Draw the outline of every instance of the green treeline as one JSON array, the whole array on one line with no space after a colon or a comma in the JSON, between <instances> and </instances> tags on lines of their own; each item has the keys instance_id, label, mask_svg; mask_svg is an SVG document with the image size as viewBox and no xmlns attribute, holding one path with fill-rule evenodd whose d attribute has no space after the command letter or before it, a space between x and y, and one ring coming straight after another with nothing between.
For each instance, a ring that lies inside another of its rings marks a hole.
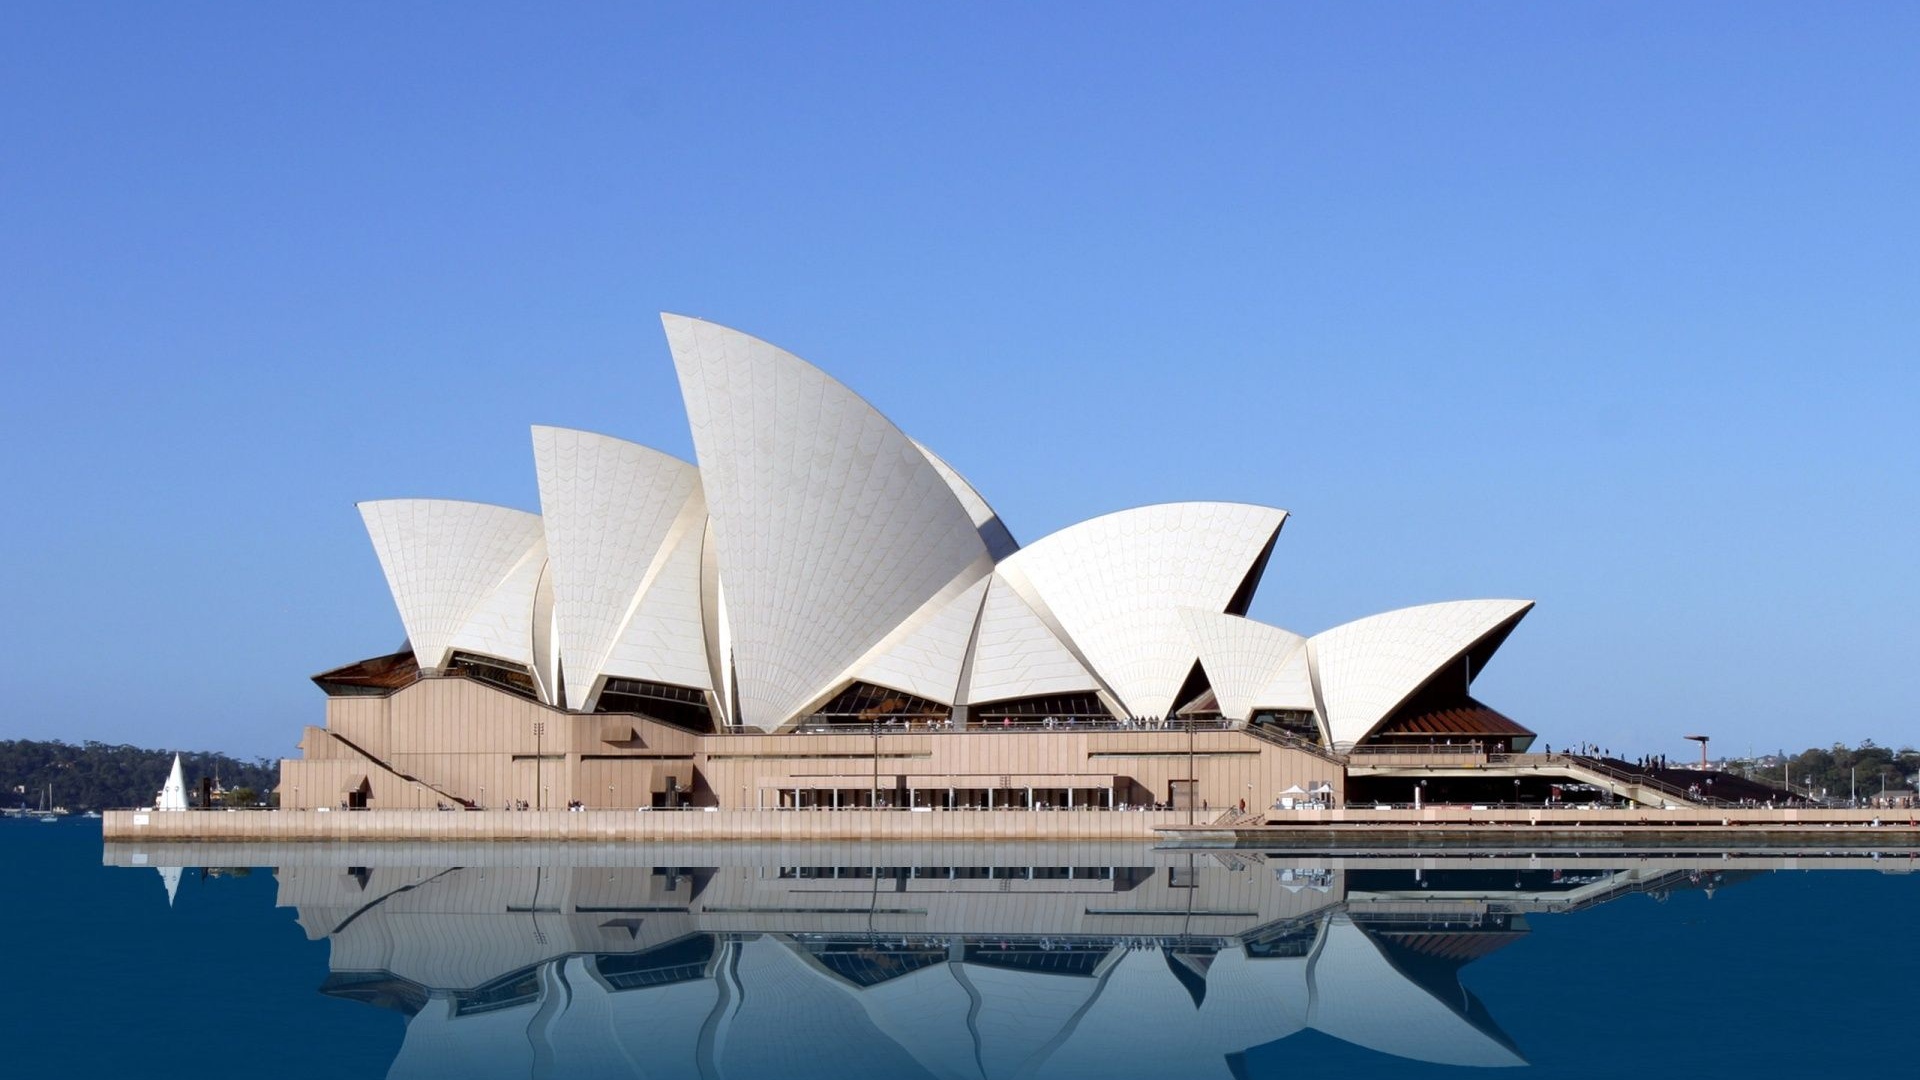
<instances>
[{"instance_id":1,"label":"green treeline","mask_svg":"<svg viewBox=\"0 0 1920 1080\"><path fill-rule=\"evenodd\" d=\"M1882 792L1911 791L1920 783L1920 751L1909 747L1890 749L1867 739L1854 748L1838 743L1826 748L1811 748L1792 755L1783 751L1751 759L1742 758L1725 761L1725 769L1732 773L1779 785L1790 785L1795 792L1832 803L1843 803L1857 796L1862 802L1878 797Z\"/></svg>"},{"instance_id":2,"label":"green treeline","mask_svg":"<svg viewBox=\"0 0 1920 1080\"><path fill-rule=\"evenodd\" d=\"M175 751L91 742L75 745L57 741L0 740L0 806L37 808L51 783L53 804L74 810L120 808L152 805L171 768ZM215 777L228 791L228 801L237 804L266 798L278 781L278 761L267 759L245 761L214 752L179 751L190 799L197 803L200 778Z\"/></svg>"}]
</instances>

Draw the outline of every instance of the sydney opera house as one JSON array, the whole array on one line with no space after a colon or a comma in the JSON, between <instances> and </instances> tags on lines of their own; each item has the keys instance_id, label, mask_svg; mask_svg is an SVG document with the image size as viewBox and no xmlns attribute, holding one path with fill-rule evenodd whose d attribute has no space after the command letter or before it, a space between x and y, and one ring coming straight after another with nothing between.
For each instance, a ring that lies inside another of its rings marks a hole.
<instances>
[{"instance_id":1,"label":"sydney opera house","mask_svg":"<svg viewBox=\"0 0 1920 1080\"><path fill-rule=\"evenodd\" d=\"M531 433L540 512L431 498L369 501L359 507L407 635L403 649L316 675L328 701L324 727L308 727L278 791L283 806L403 808L910 808L918 810L1265 806L1278 795L1337 806L1347 795L1350 762L1373 750L1441 743L1490 751L1524 751L1533 733L1473 698L1469 686L1532 604L1523 600L1459 600L1369 616L1308 637L1246 617L1288 512L1254 504L1197 501L1118 510L1024 544L957 470L821 370L765 342L709 322L664 316L698 463L606 435L542 426Z\"/></svg>"}]
</instances>

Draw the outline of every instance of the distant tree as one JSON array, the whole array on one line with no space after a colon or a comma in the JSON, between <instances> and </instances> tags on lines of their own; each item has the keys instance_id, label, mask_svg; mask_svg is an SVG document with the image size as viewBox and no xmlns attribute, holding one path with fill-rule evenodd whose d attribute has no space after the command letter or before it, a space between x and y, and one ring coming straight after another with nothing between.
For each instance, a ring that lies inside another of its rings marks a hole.
<instances>
[{"instance_id":1,"label":"distant tree","mask_svg":"<svg viewBox=\"0 0 1920 1080\"><path fill-rule=\"evenodd\" d=\"M152 805L169 772L176 750L143 748L90 741L77 746L59 741L0 740L0 792L8 792L4 800L14 805L36 806L51 784L53 803L73 809L99 809ZM199 778L218 776L223 783L256 791L272 789L278 782L278 762L267 759L248 761L215 752L180 751L189 789L197 789Z\"/></svg>"},{"instance_id":2,"label":"distant tree","mask_svg":"<svg viewBox=\"0 0 1920 1080\"><path fill-rule=\"evenodd\" d=\"M1786 761L1795 787L1825 793L1829 799L1846 800L1856 792L1863 799L1876 795L1884 788L1908 787L1916 763L1898 758L1893 751L1877 745L1870 739L1853 748L1837 743L1826 749L1808 749Z\"/></svg>"}]
</instances>

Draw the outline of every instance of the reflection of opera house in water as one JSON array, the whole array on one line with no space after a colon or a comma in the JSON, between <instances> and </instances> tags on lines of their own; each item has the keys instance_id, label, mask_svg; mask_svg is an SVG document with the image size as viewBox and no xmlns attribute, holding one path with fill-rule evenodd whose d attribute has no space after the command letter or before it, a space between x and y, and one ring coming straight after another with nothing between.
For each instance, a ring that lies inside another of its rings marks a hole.
<instances>
[{"instance_id":1,"label":"reflection of opera house in water","mask_svg":"<svg viewBox=\"0 0 1920 1080\"><path fill-rule=\"evenodd\" d=\"M1685 877L1659 871L1542 865L1528 860L1286 860L1247 853L1189 854L1129 847L959 847L861 851L889 865L845 866L847 851L745 847L676 848L677 866L612 865L417 867L434 849L357 850L372 865L348 867L326 849L276 849L281 906L295 906L307 934L332 946L325 993L399 1010L410 1018L392 1076L579 1076L740 1077L843 1074L956 1078L1110 1075L1246 1076L1243 1054L1309 1030L1387 1055L1466 1066L1523 1065L1521 1053L1458 980L1459 968L1524 936L1527 912L1569 910L1627 892L1669 888ZM502 858L631 861L638 852L545 850Z\"/></svg>"}]
</instances>

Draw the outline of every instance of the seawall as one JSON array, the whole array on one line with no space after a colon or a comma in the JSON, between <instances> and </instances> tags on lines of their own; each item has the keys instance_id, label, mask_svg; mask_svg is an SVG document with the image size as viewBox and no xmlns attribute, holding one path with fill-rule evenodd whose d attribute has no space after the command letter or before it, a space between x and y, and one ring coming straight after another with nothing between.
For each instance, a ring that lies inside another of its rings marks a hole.
<instances>
[{"instance_id":1,"label":"seawall","mask_svg":"<svg viewBox=\"0 0 1920 1080\"><path fill-rule=\"evenodd\" d=\"M1618 850L1703 848L1715 849L1817 850L1831 848L1897 850L1920 849L1920 811L1874 809L1774 808L1587 809L1426 807L1391 807L1269 812L1264 823L1245 822L1233 825L1169 823L1155 827L1161 840L1183 846L1276 848L1321 850L1401 848L1477 850L1550 847Z\"/></svg>"},{"instance_id":2,"label":"seawall","mask_svg":"<svg viewBox=\"0 0 1920 1080\"><path fill-rule=\"evenodd\" d=\"M1186 811L1004 811L800 810L635 811L631 810L438 812L427 810L306 811L115 811L103 814L103 835L107 841L334 842L436 841L447 842L541 841L546 842L669 842L755 840L795 842L886 840L927 841L1032 841L1153 840L1157 826L1188 823Z\"/></svg>"},{"instance_id":3,"label":"seawall","mask_svg":"<svg viewBox=\"0 0 1920 1080\"><path fill-rule=\"evenodd\" d=\"M1570 847L1615 848L1920 849L1920 816L1908 811L1801 809L1486 809L1428 808L1272 811L1263 825L1256 820L1233 825L1191 823L1187 811L904 811L900 810L526 811L108 811L102 823L106 841L286 842L587 843L745 841L800 842L885 841L964 841L1015 842L1158 841L1186 845L1309 849Z\"/></svg>"}]
</instances>

